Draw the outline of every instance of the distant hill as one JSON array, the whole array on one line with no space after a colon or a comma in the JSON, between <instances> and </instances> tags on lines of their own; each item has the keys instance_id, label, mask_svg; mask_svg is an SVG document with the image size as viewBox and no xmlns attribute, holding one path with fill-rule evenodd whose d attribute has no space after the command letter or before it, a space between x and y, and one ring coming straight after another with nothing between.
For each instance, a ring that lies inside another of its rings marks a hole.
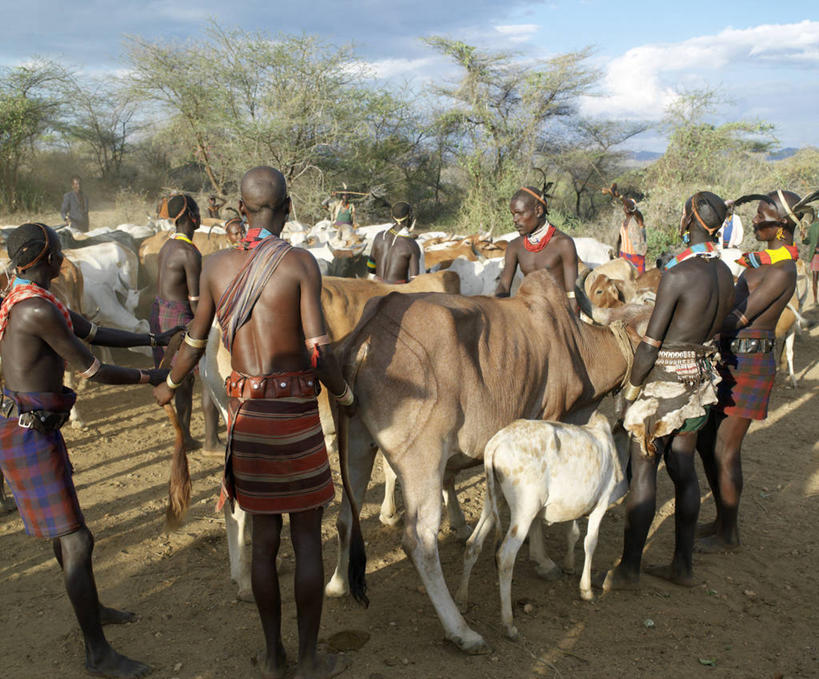
<instances>
[{"instance_id":1,"label":"distant hill","mask_svg":"<svg viewBox=\"0 0 819 679\"><path fill-rule=\"evenodd\" d=\"M787 147L778 151L771 153L767 155L766 159L770 161L782 160L788 158L792 156L800 150L797 148L791 147Z\"/></svg>"},{"instance_id":2,"label":"distant hill","mask_svg":"<svg viewBox=\"0 0 819 679\"><path fill-rule=\"evenodd\" d=\"M656 160L662 157L663 153L659 152L645 151L632 151L629 155L632 160L640 162L651 162Z\"/></svg>"}]
</instances>

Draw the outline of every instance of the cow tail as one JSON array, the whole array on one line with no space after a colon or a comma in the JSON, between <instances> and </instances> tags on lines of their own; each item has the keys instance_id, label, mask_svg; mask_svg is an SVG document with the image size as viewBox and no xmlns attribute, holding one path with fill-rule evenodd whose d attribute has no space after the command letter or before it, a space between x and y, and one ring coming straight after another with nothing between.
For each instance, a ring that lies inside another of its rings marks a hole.
<instances>
[{"instance_id":1,"label":"cow tail","mask_svg":"<svg viewBox=\"0 0 819 679\"><path fill-rule=\"evenodd\" d=\"M337 434L340 466L343 488L351 509L352 520L350 538L350 549L348 571L348 579L351 593L356 602L366 608L370 605L367 595L366 573L367 557L360 522L360 509L357 505L349 481L349 418L344 408L338 408L338 415ZM366 341L359 349L352 367L351 388L355 388L355 379L360 365L366 356L369 345Z\"/></svg>"},{"instance_id":2,"label":"cow tail","mask_svg":"<svg viewBox=\"0 0 819 679\"><path fill-rule=\"evenodd\" d=\"M176 412L172 405L166 403L165 408L171 423L175 430L175 441L171 464L171 470L169 484L169 500L166 512L166 524L169 529L174 529L181 525L190 503L191 489L191 481L187 456L184 446L184 439L182 430L179 424Z\"/></svg>"}]
</instances>

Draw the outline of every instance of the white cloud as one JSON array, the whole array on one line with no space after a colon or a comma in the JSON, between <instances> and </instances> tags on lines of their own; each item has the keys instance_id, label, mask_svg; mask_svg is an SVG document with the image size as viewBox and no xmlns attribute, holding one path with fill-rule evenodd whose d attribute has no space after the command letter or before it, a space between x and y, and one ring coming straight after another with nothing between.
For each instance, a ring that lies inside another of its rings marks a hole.
<instances>
[{"instance_id":1,"label":"white cloud","mask_svg":"<svg viewBox=\"0 0 819 679\"><path fill-rule=\"evenodd\" d=\"M583 112L589 115L636 117L646 119L659 119L667 107L677 96L678 89L718 83L729 67L803 67L811 70L819 69L819 22L806 20L799 23L778 25L762 25L747 29L728 28L715 35L695 37L679 43L646 45L630 49L623 55L611 61L605 69L603 96L585 98L582 105Z\"/></svg>"},{"instance_id":2,"label":"white cloud","mask_svg":"<svg viewBox=\"0 0 819 679\"><path fill-rule=\"evenodd\" d=\"M541 27L536 24L510 24L508 25L498 25L494 26L495 30L508 38L511 43L520 43L528 41Z\"/></svg>"},{"instance_id":3,"label":"white cloud","mask_svg":"<svg viewBox=\"0 0 819 679\"><path fill-rule=\"evenodd\" d=\"M437 60L434 58L429 57L425 58L407 59L409 58L389 58L380 60L365 62L371 75L376 78L384 79L388 79L399 76L408 76L417 74L424 71Z\"/></svg>"}]
</instances>

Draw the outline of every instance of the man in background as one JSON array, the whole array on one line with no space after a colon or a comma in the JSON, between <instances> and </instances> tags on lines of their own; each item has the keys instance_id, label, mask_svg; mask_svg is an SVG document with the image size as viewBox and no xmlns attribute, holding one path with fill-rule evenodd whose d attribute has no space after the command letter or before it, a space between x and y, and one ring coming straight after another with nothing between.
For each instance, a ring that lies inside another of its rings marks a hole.
<instances>
[{"instance_id":1,"label":"man in background","mask_svg":"<svg viewBox=\"0 0 819 679\"><path fill-rule=\"evenodd\" d=\"M72 177L72 190L64 194L61 209L61 217L63 222L69 223L72 227L84 232L89 230L89 208L87 198L81 189L81 184L80 177L76 175Z\"/></svg>"}]
</instances>

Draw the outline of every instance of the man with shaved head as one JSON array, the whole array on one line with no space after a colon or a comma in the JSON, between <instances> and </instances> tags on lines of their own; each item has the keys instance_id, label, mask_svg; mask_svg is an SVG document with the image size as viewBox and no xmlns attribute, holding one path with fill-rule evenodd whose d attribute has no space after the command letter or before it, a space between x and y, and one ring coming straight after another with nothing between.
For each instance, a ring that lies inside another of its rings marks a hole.
<instances>
[{"instance_id":1,"label":"man with shaved head","mask_svg":"<svg viewBox=\"0 0 819 679\"><path fill-rule=\"evenodd\" d=\"M231 352L232 372L226 383L229 410L228 439L221 501L236 502L252 516L252 586L267 646L259 663L264 677L277 678L286 674L286 658L281 636L281 602L276 564L283 514L288 512L296 561L295 588L299 636L297 679L323 679L341 673L350 663L341 655L318 656L316 648L323 598L323 574L321 528L323 509L335 495L316 400L320 380L343 408L352 406L354 398L330 349L321 304L321 276L316 261L309 252L291 246L279 237L291 208L284 175L271 167L257 167L246 173L241 182L240 212L248 219L247 247L227 249L209 256L203 264L199 305L167 383L154 390L158 403L165 404L202 355L214 316L218 318L226 348Z\"/></svg>"}]
</instances>

